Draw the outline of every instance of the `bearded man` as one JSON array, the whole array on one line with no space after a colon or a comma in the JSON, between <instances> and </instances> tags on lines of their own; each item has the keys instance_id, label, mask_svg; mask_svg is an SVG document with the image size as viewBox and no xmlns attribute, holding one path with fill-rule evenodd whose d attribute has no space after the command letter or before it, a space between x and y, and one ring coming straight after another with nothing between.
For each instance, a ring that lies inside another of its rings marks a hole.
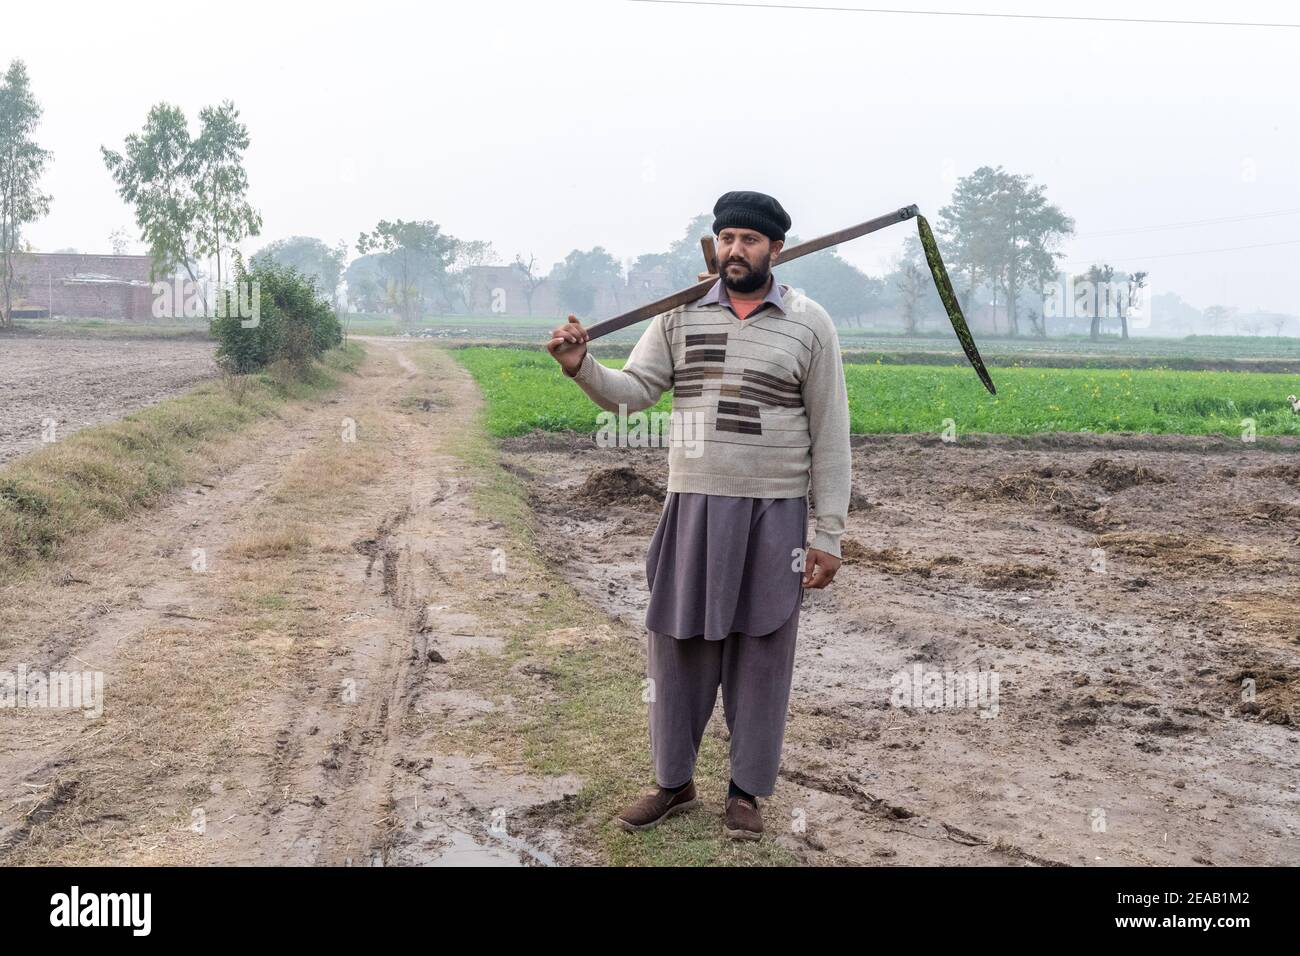
<instances>
[{"instance_id":1,"label":"bearded man","mask_svg":"<svg viewBox=\"0 0 1300 956\"><path fill-rule=\"evenodd\" d=\"M650 599L646 617L650 750L657 785L614 819L624 829L640 832L698 804L693 772L699 747L720 686L730 738L731 779L724 805L724 831L735 839L759 839L764 831L758 801L775 790L787 716L802 590L829 586L840 566L840 545L850 493L850 456L847 396L837 334L828 312L799 291L777 282L771 271L792 222L777 199L755 191L724 193L713 209L719 279L700 299L653 317L621 370L598 364L586 349L587 334L576 317L553 331L548 350L583 391L603 410L629 412L651 407L671 388L674 413L703 424L694 433L704 452L690 456L679 443L670 445L668 493L646 560ZM810 492L815 510L814 538L805 552Z\"/></svg>"}]
</instances>

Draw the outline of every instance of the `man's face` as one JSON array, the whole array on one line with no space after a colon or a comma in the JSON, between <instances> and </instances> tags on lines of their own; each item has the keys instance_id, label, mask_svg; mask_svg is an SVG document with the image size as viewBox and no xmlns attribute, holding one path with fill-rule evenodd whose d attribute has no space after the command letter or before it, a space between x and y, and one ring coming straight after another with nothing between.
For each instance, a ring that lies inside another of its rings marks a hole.
<instances>
[{"instance_id":1,"label":"man's face","mask_svg":"<svg viewBox=\"0 0 1300 956\"><path fill-rule=\"evenodd\" d=\"M728 289L743 293L753 292L764 286L769 278L771 267L783 245L782 240L773 241L763 234L751 229L726 227L717 236L716 254L722 280Z\"/></svg>"}]
</instances>

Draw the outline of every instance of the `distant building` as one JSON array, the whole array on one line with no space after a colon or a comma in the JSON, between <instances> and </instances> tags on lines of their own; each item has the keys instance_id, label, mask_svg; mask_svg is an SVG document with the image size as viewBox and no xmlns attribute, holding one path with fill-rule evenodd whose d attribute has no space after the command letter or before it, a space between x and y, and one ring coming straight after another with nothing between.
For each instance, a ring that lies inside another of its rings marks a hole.
<instances>
[{"instance_id":1,"label":"distant building","mask_svg":"<svg viewBox=\"0 0 1300 956\"><path fill-rule=\"evenodd\" d=\"M629 271L627 285L629 295L636 298L643 298L647 301L670 294L676 290L673 284L672 278L667 269L662 266L656 266L649 269L639 271L633 270Z\"/></svg>"},{"instance_id":2,"label":"distant building","mask_svg":"<svg viewBox=\"0 0 1300 956\"><path fill-rule=\"evenodd\" d=\"M89 255L73 253L23 253L15 256L15 313L20 316L98 318L151 322L153 298L149 256L107 255Z\"/></svg>"},{"instance_id":3,"label":"distant building","mask_svg":"<svg viewBox=\"0 0 1300 956\"><path fill-rule=\"evenodd\" d=\"M468 300L469 313L482 315L497 314L516 316L528 315L530 310L526 275L515 265L502 266L491 265L471 267ZM531 313L538 315L552 315L558 313L559 307L556 302L554 284L546 280L534 289L531 301Z\"/></svg>"}]
</instances>

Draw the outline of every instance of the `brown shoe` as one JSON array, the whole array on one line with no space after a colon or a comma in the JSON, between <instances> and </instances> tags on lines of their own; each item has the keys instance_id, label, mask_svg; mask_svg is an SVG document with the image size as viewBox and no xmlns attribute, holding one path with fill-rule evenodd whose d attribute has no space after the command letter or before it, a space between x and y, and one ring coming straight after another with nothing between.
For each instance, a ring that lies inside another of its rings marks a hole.
<instances>
[{"instance_id":1,"label":"brown shoe","mask_svg":"<svg viewBox=\"0 0 1300 956\"><path fill-rule=\"evenodd\" d=\"M761 815L756 804L742 797L731 797L726 800L724 829L727 836L734 839L757 840L761 838L763 831Z\"/></svg>"},{"instance_id":2,"label":"brown shoe","mask_svg":"<svg viewBox=\"0 0 1300 956\"><path fill-rule=\"evenodd\" d=\"M676 793L661 787L654 791L643 796L619 814L615 819L615 823L623 829L629 831L639 831L651 829L668 817L696 806L697 802L695 785L693 779L685 788Z\"/></svg>"}]
</instances>

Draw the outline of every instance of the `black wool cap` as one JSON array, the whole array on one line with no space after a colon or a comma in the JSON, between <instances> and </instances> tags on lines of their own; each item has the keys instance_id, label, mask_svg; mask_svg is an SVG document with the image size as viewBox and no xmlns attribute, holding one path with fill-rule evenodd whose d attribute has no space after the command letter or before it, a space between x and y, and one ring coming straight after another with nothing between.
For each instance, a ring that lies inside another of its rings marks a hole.
<instances>
[{"instance_id":1,"label":"black wool cap","mask_svg":"<svg viewBox=\"0 0 1300 956\"><path fill-rule=\"evenodd\" d=\"M730 191L720 197L713 209L715 217L712 228L715 236L727 227L754 229L774 241L784 241L787 231L791 225L791 219L778 201L769 195L754 191Z\"/></svg>"}]
</instances>

